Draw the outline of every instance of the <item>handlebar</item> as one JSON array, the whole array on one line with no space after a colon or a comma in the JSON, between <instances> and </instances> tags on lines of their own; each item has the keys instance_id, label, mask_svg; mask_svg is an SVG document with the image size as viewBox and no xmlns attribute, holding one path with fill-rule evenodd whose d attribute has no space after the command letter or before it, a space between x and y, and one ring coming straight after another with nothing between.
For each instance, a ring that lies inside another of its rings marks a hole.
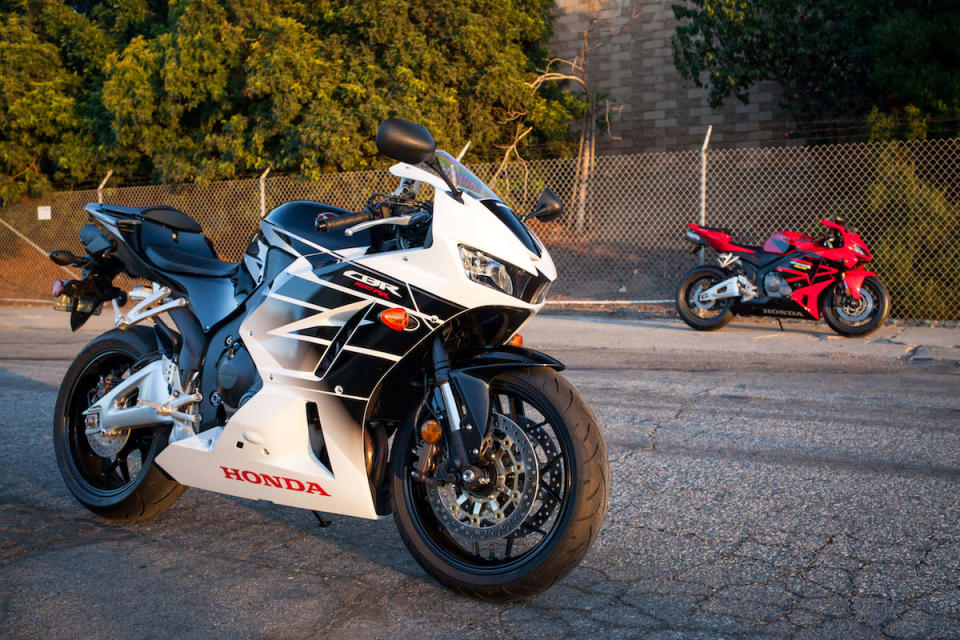
<instances>
[{"instance_id":1,"label":"handlebar","mask_svg":"<svg viewBox=\"0 0 960 640\"><path fill-rule=\"evenodd\" d=\"M360 212L323 219L318 218L315 224L316 231L322 233L338 230L371 220L373 216L373 212L367 209L360 211Z\"/></svg>"}]
</instances>

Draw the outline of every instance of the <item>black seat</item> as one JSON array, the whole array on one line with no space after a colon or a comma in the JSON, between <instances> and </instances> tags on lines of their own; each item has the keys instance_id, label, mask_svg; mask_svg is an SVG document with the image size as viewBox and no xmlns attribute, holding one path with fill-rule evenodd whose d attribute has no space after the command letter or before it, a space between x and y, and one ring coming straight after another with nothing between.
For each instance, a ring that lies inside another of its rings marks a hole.
<instances>
[{"instance_id":1,"label":"black seat","mask_svg":"<svg viewBox=\"0 0 960 640\"><path fill-rule=\"evenodd\" d=\"M146 207L140 210L143 218L176 230L197 233L202 233L201 225L194 219L185 213L173 207L165 205Z\"/></svg>"},{"instance_id":2,"label":"black seat","mask_svg":"<svg viewBox=\"0 0 960 640\"><path fill-rule=\"evenodd\" d=\"M195 233L202 233L202 227L195 219L183 212L169 205L153 205L145 207L130 207L105 203L98 206L102 210L109 213L120 214L124 216L137 217L159 224L174 230Z\"/></svg>"},{"instance_id":3,"label":"black seat","mask_svg":"<svg viewBox=\"0 0 960 640\"><path fill-rule=\"evenodd\" d=\"M215 277L224 277L232 275L239 267L238 263L225 262L218 259L199 255L173 247L148 245L144 248L146 256L152 264L161 270L188 275Z\"/></svg>"}]
</instances>

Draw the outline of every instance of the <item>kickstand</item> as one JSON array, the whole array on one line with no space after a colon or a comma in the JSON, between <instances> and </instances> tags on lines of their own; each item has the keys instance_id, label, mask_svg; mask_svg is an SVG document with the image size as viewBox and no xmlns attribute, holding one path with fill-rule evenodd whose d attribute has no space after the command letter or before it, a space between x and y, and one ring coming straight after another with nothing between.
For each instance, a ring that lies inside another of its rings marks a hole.
<instances>
[{"instance_id":1,"label":"kickstand","mask_svg":"<svg viewBox=\"0 0 960 640\"><path fill-rule=\"evenodd\" d=\"M312 513L316 518L321 528L325 528L330 526L331 523L332 522L324 518L323 514L319 511L313 510Z\"/></svg>"},{"instance_id":2,"label":"kickstand","mask_svg":"<svg viewBox=\"0 0 960 640\"><path fill-rule=\"evenodd\" d=\"M780 331L784 331L784 329L782 325L782 322L780 318L776 318L780 327Z\"/></svg>"}]
</instances>

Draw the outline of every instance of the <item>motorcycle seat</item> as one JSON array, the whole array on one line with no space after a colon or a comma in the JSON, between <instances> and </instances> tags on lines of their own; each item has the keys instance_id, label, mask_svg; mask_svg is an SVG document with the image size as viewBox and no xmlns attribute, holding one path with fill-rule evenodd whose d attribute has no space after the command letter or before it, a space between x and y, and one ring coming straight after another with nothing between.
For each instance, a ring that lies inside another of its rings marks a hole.
<instances>
[{"instance_id":1,"label":"motorcycle seat","mask_svg":"<svg viewBox=\"0 0 960 640\"><path fill-rule=\"evenodd\" d=\"M731 229L724 227L709 227L700 225L700 228L704 230L709 231L723 233L727 234L729 236L731 233Z\"/></svg>"},{"instance_id":2,"label":"motorcycle seat","mask_svg":"<svg viewBox=\"0 0 960 640\"><path fill-rule=\"evenodd\" d=\"M213 277L226 277L232 275L239 267L238 263L225 262L213 257L207 257L173 247L148 245L145 249L146 256L153 265L162 270L180 274Z\"/></svg>"},{"instance_id":3,"label":"motorcycle seat","mask_svg":"<svg viewBox=\"0 0 960 640\"><path fill-rule=\"evenodd\" d=\"M103 204L99 206L104 212L117 213L126 216L138 217L148 221L156 223L173 230L194 233L202 233L202 227L196 220L187 214L169 205L153 205L145 207L130 207L108 204Z\"/></svg>"},{"instance_id":4,"label":"motorcycle seat","mask_svg":"<svg viewBox=\"0 0 960 640\"><path fill-rule=\"evenodd\" d=\"M202 233L202 226L193 218L187 214L173 207L165 205L147 207L140 210L141 214L144 219L149 220L176 230L189 232Z\"/></svg>"},{"instance_id":5,"label":"motorcycle seat","mask_svg":"<svg viewBox=\"0 0 960 640\"><path fill-rule=\"evenodd\" d=\"M237 271L239 264L220 260L210 240L202 232L200 225L190 217L170 207L148 207L136 210L143 221L139 226L139 232L136 245L148 262L161 271L178 274L203 277L224 277L232 275Z\"/></svg>"}]
</instances>

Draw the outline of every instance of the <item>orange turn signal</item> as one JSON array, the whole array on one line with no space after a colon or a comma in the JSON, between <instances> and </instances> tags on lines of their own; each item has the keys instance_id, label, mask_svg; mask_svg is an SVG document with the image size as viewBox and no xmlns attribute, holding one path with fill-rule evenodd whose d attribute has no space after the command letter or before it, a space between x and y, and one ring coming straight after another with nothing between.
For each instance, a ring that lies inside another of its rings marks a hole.
<instances>
[{"instance_id":1,"label":"orange turn signal","mask_svg":"<svg viewBox=\"0 0 960 640\"><path fill-rule=\"evenodd\" d=\"M435 420L430 419L426 421L421 428L421 436L423 440L429 444L435 444L440 439L441 433L441 428L439 423Z\"/></svg>"},{"instance_id":2,"label":"orange turn signal","mask_svg":"<svg viewBox=\"0 0 960 640\"><path fill-rule=\"evenodd\" d=\"M508 343L510 346L519 347L523 347L523 338L521 334L517 333L512 336Z\"/></svg>"},{"instance_id":3,"label":"orange turn signal","mask_svg":"<svg viewBox=\"0 0 960 640\"><path fill-rule=\"evenodd\" d=\"M381 322L391 329L397 331L402 331L406 329L409 323L409 317L407 311L402 308L390 308L381 312L379 315Z\"/></svg>"}]
</instances>

